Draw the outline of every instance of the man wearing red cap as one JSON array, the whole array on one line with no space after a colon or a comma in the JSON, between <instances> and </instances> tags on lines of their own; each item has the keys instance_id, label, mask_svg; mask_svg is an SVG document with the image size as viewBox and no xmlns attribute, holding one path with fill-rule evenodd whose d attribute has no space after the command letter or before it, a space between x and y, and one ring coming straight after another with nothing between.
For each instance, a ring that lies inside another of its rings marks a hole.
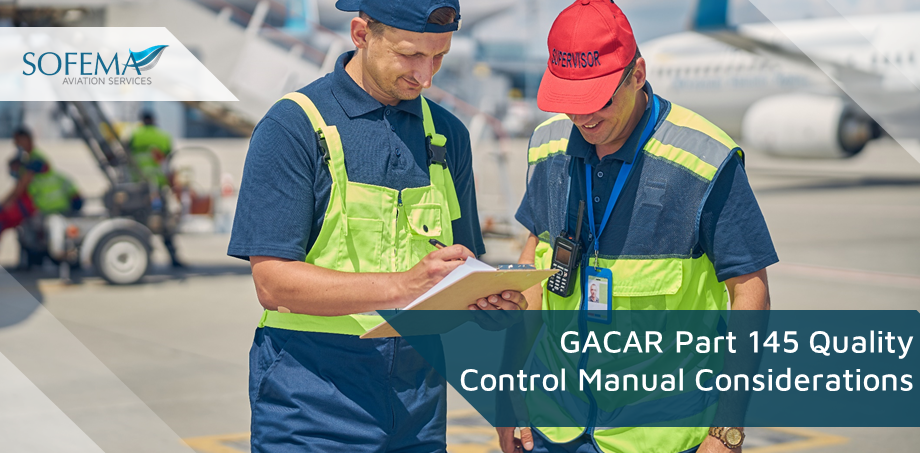
<instances>
[{"instance_id":1,"label":"man wearing red cap","mask_svg":"<svg viewBox=\"0 0 920 453\"><path fill-rule=\"evenodd\" d=\"M579 237L581 256L570 260L572 283L537 287L524 294L530 301L543 299L542 309L579 310L585 303L591 312L609 320L614 310L726 310L731 299L731 310L767 310L770 306L765 268L778 261L767 227L744 172L742 151L727 134L702 117L653 94L631 27L621 10L611 0L578 0L558 15L548 37L549 61L538 94L538 105L544 111L563 112L537 127L530 140L528 187L516 217L531 233L520 261L549 269L560 245ZM523 448L536 451L642 453L740 451L743 434L741 427L632 428L614 414L587 427L538 428L516 439L511 428L499 428L501 447L507 453ZM584 286L596 283L608 293L603 308L584 300ZM586 211L585 222L579 226L576 213L583 202ZM548 359L578 362L578 353ZM603 411L604 396L594 395Z\"/></svg>"}]
</instances>

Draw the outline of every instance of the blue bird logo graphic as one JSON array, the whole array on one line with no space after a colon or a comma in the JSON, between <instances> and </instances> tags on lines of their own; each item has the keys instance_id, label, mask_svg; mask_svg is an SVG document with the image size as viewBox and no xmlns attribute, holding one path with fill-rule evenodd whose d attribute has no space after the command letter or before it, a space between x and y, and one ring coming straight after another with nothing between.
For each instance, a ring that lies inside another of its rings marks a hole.
<instances>
[{"instance_id":1,"label":"blue bird logo graphic","mask_svg":"<svg viewBox=\"0 0 920 453\"><path fill-rule=\"evenodd\" d=\"M129 49L130 54L135 63L132 65L126 65L135 68L139 71L144 71L155 68L167 45L155 45L144 50L137 52L132 51Z\"/></svg>"}]
</instances>

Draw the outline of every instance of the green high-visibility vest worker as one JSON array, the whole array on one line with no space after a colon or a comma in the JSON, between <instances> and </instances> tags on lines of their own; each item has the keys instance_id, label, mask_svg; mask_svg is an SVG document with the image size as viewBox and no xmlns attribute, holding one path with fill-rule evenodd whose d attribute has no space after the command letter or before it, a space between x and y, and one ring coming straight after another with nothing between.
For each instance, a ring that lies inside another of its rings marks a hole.
<instances>
[{"instance_id":1,"label":"green high-visibility vest worker","mask_svg":"<svg viewBox=\"0 0 920 453\"><path fill-rule=\"evenodd\" d=\"M75 185L65 176L53 170L46 157L33 146L32 132L21 126L13 132L13 139L17 149L17 155L9 161L9 171L16 183L12 190L0 199L0 233L7 229L19 226L37 213L42 214L73 213L81 209L83 201Z\"/></svg>"},{"instance_id":2,"label":"green high-visibility vest worker","mask_svg":"<svg viewBox=\"0 0 920 453\"><path fill-rule=\"evenodd\" d=\"M578 236L584 253L575 260L571 296L559 295L561 284L547 282L524 293L530 301L542 296L544 310L594 310L615 322L619 310L727 310L757 310L770 309L765 267L778 261L762 215L744 174L742 151L728 135L700 116L655 95L646 79L647 71L624 12L609 0L578 0L559 14L549 33L550 58L537 97L540 110L562 113L539 125L532 134L528 154L528 187L516 217L531 233L519 262L550 269L559 235ZM635 426L637 420L657 421L669 409L667 396L655 401L630 401L618 392L594 392L588 389L581 393L570 390L566 395L527 393L531 425L516 439L512 428L497 428L504 453L517 447L538 452L669 453L700 451L731 451L744 427L732 427L711 431L709 426L673 427ZM565 354L548 335L536 344L532 362L535 368L617 371L620 366L613 354ZM681 400L678 419L703 420L720 402L696 392ZM562 427L551 424L561 410L579 409L592 426ZM590 326L591 316L573 316L573 326L554 326L562 330L579 330L579 318ZM584 289L592 282L601 293L589 301ZM581 203L585 204L585 225L577 225L576 214ZM688 369L707 358L687 355ZM577 372L575 378L567 387L579 389Z\"/></svg>"},{"instance_id":3,"label":"green high-visibility vest worker","mask_svg":"<svg viewBox=\"0 0 920 453\"><path fill-rule=\"evenodd\" d=\"M350 38L357 49L338 56L333 71L275 103L255 128L247 153L228 255L250 260L258 301L264 310L250 352L251 445L254 453L280 453L294 451L421 452L446 451L446 381L404 338L359 338L366 331L383 320L374 312L405 307L469 258L484 253L476 205L469 132L461 121L442 107L421 97L449 50L452 34L461 25L459 0L410 0L395 2L372 0L337 0L336 8L357 13L350 23ZM431 238L449 245L437 250ZM433 336L431 346L437 348L439 339Z\"/></svg>"},{"instance_id":4,"label":"green high-visibility vest worker","mask_svg":"<svg viewBox=\"0 0 920 453\"><path fill-rule=\"evenodd\" d=\"M140 172L140 176L148 180L157 182L158 186L163 187L169 183L164 168L164 162L166 158L172 151L171 144L172 140L169 134L155 125L155 118L151 112L146 111L141 114L142 125L135 129L129 141L129 146L133 158Z\"/></svg>"},{"instance_id":5,"label":"green high-visibility vest worker","mask_svg":"<svg viewBox=\"0 0 920 453\"><path fill-rule=\"evenodd\" d=\"M31 173L31 179L28 183L26 191L35 207L42 214L62 213L79 210L82 205L82 200L76 186L68 177L54 170L45 154L38 149L34 147L32 133L24 129L19 129L14 135L14 139L21 151L18 160L17 179L21 179L27 174Z\"/></svg>"},{"instance_id":6,"label":"green high-visibility vest worker","mask_svg":"<svg viewBox=\"0 0 920 453\"><path fill-rule=\"evenodd\" d=\"M352 183L348 179L341 140L336 127L327 125L311 100L305 95L295 92L287 95L282 99L296 102L304 111L318 135L324 139L329 153L328 164L333 183L332 190L321 230L305 262L326 268L347 272L405 272L435 249L428 241L435 238L445 244L453 244L452 222L461 216L460 207L450 171L443 163L433 162L428 166L431 183L428 187L409 188L399 191L385 187ZM265 310L259 326L302 331L355 335L361 335L384 320L377 314L353 314L341 316L320 316ZM445 136L436 133L427 100L421 97L425 135L432 145L441 147L446 144Z\"/></svg>"}]
</instances>

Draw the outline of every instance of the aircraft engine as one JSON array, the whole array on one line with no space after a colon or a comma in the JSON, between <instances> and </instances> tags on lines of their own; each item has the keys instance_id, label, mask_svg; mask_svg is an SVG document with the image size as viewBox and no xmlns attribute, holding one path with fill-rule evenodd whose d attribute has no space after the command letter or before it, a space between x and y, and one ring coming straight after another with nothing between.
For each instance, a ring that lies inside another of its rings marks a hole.
<instances>
[{"instance_id":1,"label":"aircraft engine","mask_svg":"<svg viewBox=\"0 0 920 453\"><path fill-rule=\"evenodd\" d=\"M749 108L742 121L742 141L751 149L782 157L822 159L835 159L852 157L862 151L868 141L881 136L881 129L877 123L856 106L840 97L798 93L774 96L759 100Z\"/></svg>"}]
</instances>

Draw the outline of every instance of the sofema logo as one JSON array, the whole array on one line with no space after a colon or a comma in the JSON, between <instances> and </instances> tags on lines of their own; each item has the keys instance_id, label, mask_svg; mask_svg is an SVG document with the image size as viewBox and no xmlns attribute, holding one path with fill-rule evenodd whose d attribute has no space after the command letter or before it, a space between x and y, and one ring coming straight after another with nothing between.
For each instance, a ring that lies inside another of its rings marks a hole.
<instances>
[{"instance_id":1,"label":"sofema logo","mask_svg":"<svg viewBox=\"0 0 920 453\"><path fill-rule=\"evenodd\" d=\"M136 62L135 65L139 71L152 69L156 66L166 47L166 45L157 45L159 46L154 46L139 52L134 52L129 50L132 59Z\"/></svg>"},{"instance_id":2,"label":"sofema logo","mask_svg":"<svg viewBox=\"0 0 920 453\"><path fill-rule=\"evenodd\" d=\"M46 52L35 58L35 52L26 52L23 56L23 61L27 66L22 75L29 76L39 73L48 76L57 76L63 71L62 85L152 85L152 76L143 77L142 71L149 71L157 65L167 45L157 45L138 52L129 50L125 58L121 61L117 53L109 59L98 52L68 52L63 54L63 58L55 52ZM110 76L110 71L115 74Z\"/></svg>"}]
</instances>

